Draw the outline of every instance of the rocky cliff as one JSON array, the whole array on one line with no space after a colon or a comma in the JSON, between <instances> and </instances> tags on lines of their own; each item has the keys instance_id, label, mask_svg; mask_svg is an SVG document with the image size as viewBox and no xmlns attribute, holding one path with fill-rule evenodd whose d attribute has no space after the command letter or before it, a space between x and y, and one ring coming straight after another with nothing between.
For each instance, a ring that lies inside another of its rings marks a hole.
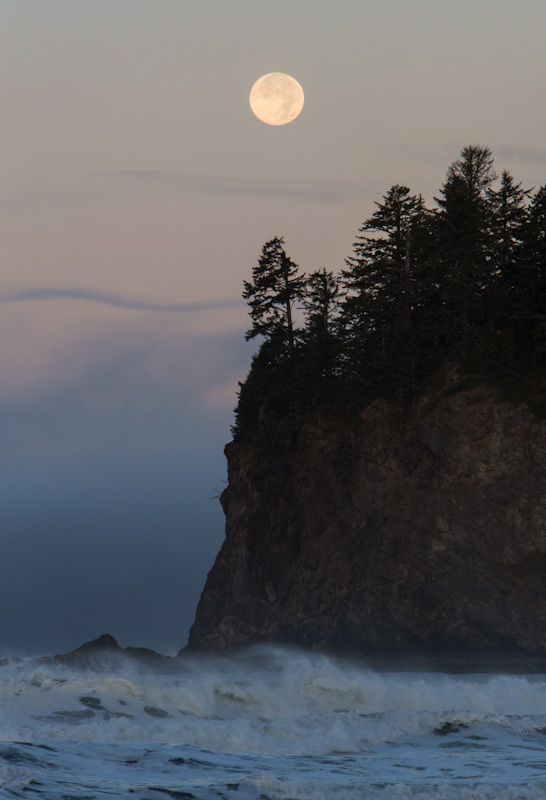
<instances>
[{"instance_id":1,"label":"rocky cliff","mask_svg":"<svg viewBox=\"0 0 546 800\"><path fill-rule=\"evenodd\" d=\"M377 400L356 419L339 413L312 413L292 436L273 438L259 445L232 443L226 447L229 481L221 499L226 516L226 538L204 588L190 636L189 648L216 651L258 641L296 643L319 649L367 653L440 652L450 648L511 648L546 656L546 423L535 419L527 405L502 401L491 387L476 387L462 391L443 392L424 398L411 417L402 421L390 405Z\"/></svg>"}]
</instances>

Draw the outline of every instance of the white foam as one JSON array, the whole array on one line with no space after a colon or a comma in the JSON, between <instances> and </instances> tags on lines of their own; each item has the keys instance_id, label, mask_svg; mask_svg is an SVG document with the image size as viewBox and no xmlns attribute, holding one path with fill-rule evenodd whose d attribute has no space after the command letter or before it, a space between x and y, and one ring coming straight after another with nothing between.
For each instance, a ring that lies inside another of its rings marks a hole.
<instances>
[{"instance_id":1,"label":"white foam","mask_svg":"<svg viewBox=\"0 0 546 800\"><path fill-rule=\"evenodd\" d=\"M203 760L210 762L196 786L224 785L233 770L243 798L255 797L350 800L361 797L406 800L535 800L546 796L546 732L546 676L453 676L433 674L375 673L365 668L324 657L272 648L259 648L236 658L185 659L179 673L164 675L138 671L129 661L117 674L100 674L40 665L27 661L0 668L0 742L27 742L35 755L44 744L53 745L60 766L54 774L95 775L97 758L111 766L110 786L127 785L126 764L145 763L152 781L169 774L189 790ZM2 784L22 787L33 771L24 762L0 766ZM170 759L174 750L184 765L174 769ZM142 797L151 797L143 783ZM140 797L137 783L131 796ZM186 768L194 760L198 767Z\"/></svg>"},{"instance_id":2,"label":"white foam","mask_svg":"<svg viewBox=\"0 0 546 800\"><path fill-rule=\"evenodd\" d=\"M184 742L235 752L279 752L290 744L299 752L325 752L354 751L366 744L395 740L408 735L423 735L453 720L467 725L486 724L524 735L546 727L546 676L457 676L398 673L382 674L321 656L270 648L251 651L246 658L187 660L180 675L163 675L139 672L129 663L121 674L98 674L41 666L29 661L0 669L1 721L0 737L6 741L24 733L33 740L86 738L92 741L141 741ZM80 698L96 698L103 710L96 710ZM89 715L75 724L82 711Z\"/></svg>"}]
</instances>

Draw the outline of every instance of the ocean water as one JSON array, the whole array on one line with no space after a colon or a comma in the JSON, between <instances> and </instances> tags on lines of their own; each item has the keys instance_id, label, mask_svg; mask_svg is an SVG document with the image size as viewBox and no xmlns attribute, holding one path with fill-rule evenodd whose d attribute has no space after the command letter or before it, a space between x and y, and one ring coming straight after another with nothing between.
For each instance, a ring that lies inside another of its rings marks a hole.
<instances>
[{"instance_id":1,"label":"ocean water","mask_svg":"<svg viewBox=\"0 0 546 800\"><path fill-rule=\"evenodd\" d=\"M127 660L114 671L101 673L41 665L32 660L10 660L0 667L0 797L61 799L124 798L135 800L219 800L289 800L407 800L533 800L546 798L546 676L452 675L432 673L377 673L363 666L305 653L260 647L233 658L187 658L174 673L162 674L146 671Z\"/></svg>"}]
</instances>

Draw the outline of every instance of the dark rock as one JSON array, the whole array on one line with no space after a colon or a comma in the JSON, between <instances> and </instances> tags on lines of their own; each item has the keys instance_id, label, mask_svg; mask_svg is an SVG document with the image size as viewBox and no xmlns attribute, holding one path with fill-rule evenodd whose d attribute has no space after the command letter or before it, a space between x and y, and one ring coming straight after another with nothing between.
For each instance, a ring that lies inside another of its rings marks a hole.
<instances>
[{"instance_id":1,"label":"dark rock","mask_svg":"<svg viewBox=\"0 0 546 800\"><path fill-rule=\"evenodd\" d=\"M481 662L513 664L514 670L530 660L543 669L546 656L546 422L534 420L529 407L502 401L493 389L481 386L457 392L439 391L424 398L410 418L403 419L384 400L371 403L356 421L340 413L313 412L290 438L279 436L258 444L229 443L226 448L229 481L221 499L226 516L226 539L208 577L191 630L188 649L215 652L259 642L296 644L315 649L398 659L424 656L441 664Z\"/></svg>"},{"instance_id":2,"label":"dark rock","mask_svg":"<svg viewBox=\"0 0 546 800\"><path fill-rule=\"evenodd\" d=\"M172 658L164 656L148 648L132 647L128 647L123 650L124 654L139 662L139 663L146 664L150 666L160 666L172 662Z\"/></svg>"},{"instance_id":3,"label":"dark rock","mask_svg":"<svg viewBox=\"0 0 546 800\"><path fill-rule=\"evenodd\" d=\"M177 660L171 657L164 656L146 648L137 648L131 647L121 648L114 637L108 634L104 634L96 639L85 643L76 649L68 653L40 659L41 663L52 664L101 671L117 669L130 659L132 663L145 667L169 671L176 669Z\"/></svg>"},{"instance_id":4,"label":"dark rock","mask_svg":"<svg viewBox=\"0 0 546 800\"><path fill-rule=\"evenodd\" d=\"M462 732L460 731L469 727L467 724L460 722L455 722L447 721L441 726L433 729L433 734L440 736L446 736L452 733L457 733Z\"/></svg>"},{"instance_id":5,"label":"dark rock","mask_svg":"<svg viewBox=\"0 0 546 800\"><path fill-rule=\"evenodd\" d=\"M83 696L79 698L79 702L85 706L93 710L103 711L106 710L102 705L101 699L93 696Z\"/></svg>"},{"instance_id":6,"label":"dark rock","mask_svg":"<svg viewBox=\"0 0 546 800\"><path fill-rule=\"evenodd\" d=\"M76 649L65 654L61 654L42 660L60 665L94 669L108 669L112 667L123 653L123 649L118 644L115 638L108 634L104 634L96 639L85 643Z\"/></svg>"},{"instance_id":7,"label":"dark rock","mask_svg":"<svg viewBox=\"0 0 546 800\"><path fill-rule=\"evenodd\" d=\"M167 711L151 706L146 705L144 708L145 713L151 716L159 718L166 718L171 716Z\"/></svg>"}]
</instances>

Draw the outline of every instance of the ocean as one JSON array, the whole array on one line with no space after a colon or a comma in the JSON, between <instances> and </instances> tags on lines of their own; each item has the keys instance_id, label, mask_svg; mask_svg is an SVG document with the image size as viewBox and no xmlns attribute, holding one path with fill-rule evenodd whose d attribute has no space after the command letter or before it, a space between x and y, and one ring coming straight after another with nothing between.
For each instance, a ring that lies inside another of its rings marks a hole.
<instances>
[{"instance_id":1,"label":"ocean","mask_svg":"<svg viewBox=\"0 0 546 800\"><path fill-rule=\"evenodd\" d=\"M546 675L449 674L405 672L376 672L363 665L299 651L260 647L232 657L187 657L171 672L152 672L126 659L114 671L96 672L42 664L33 659L4 659L0 667L0 798L46 798L50 800L86 800L120 798L135 800L278 800L407 800L536 800L546 798Z\"/></svg>"}]
</instances>

